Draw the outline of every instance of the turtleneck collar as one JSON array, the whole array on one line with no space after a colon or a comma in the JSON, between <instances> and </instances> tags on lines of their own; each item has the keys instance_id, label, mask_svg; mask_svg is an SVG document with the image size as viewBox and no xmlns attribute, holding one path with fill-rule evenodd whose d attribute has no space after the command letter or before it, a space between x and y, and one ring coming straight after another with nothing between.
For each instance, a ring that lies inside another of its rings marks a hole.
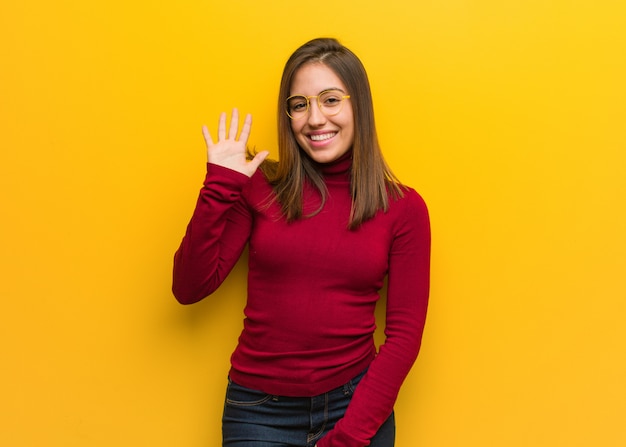
<instances>
[{"instance_id":1,"label":"turtleneck collar","mask_svg":"<svg viewBox=\"0 0 626 447\"><path fill-rule=\"evenodd\" d=\"M350 150L336 160L329 163L316 163L316 166L323 175L327 181L349 181L350 179L353 156L352 150Z\"/></svg>"}]
</instances>

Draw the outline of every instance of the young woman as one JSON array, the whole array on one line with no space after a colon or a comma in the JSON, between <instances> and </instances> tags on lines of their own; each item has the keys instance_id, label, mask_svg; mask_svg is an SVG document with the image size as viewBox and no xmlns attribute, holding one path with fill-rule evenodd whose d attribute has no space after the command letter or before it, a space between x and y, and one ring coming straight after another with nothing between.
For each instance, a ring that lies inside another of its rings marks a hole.
<instances>
[{"instance_id":1,"label":"young woman","mask_svg":"<svg viewBox=\"0 0 626 447\"><path fill-rule=\"evenodd\" d=\"M400 184L386 165L377 141L371 94L365 69L357 57L334 39L315 39L298 48L285 64L278 100L279 161L265 160L267 151L247 157L246 146L251 126L250 114L245 118L240 135L238 110L234 110L227 130L225 113L220 116L216 142L204 126L208 155L207 175L191 221L174 261L173 293L183 305L199 301L217 289L249 244L248 294L243 331L232 357L223 418L223 446L243 447L310 446L326 447L393 446L395 434L393 406L402 383L418 355L426 314L429 286L430 232L427 209L421 197L412 189ZM387 277L386 340L377 352L374 342L376 301Z\"/></svg>"}]
</instances>

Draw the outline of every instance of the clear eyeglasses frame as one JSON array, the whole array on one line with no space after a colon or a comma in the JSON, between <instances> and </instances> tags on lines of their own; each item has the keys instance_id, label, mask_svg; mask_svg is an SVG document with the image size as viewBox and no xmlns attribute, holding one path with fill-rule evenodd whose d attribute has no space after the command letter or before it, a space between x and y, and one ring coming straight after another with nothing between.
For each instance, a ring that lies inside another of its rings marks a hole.
<instances>
[{"instance_id":1,"label":"clear eyeglasses frame","mask_svg":"<svg viewBox=\"0 0 626 447\"><path fill-rule=\"evenodd\" d=\"M308 96L300 95L293 95L287 98L285 104L285 111L291 120L297 120L307 116L310 109L311 99L316 98L321 112L326 116L333 116L338 114L342 110L343 104L345 99L349 99L351 95L345 95L343 91L338 89L329 89L321 92L317 95Z\"/></svg>"}]
</instances>

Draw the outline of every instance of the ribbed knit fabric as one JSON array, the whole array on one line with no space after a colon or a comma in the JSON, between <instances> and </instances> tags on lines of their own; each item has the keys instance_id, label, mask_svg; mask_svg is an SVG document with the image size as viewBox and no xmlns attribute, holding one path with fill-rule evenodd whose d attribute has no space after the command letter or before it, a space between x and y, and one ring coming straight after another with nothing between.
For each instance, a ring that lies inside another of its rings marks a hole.
<instances>
[{"instance_id":1,"label":"ribbed knit fabric","mask_svg":"<svg viewBox=\"0 0 626 447\"><path fill-rule=\"evenodd\" d=\"M325 206L318 214L289 223L282 217L279 205L272 201L272 189L259 170L250 178L223 167L210 165L192 218L174 261L173 291L179 302L187 304L201 300L216 290L238 260L245 246L249 242L248 296L243 330L232 358L231 378L241 385L275 395L292 396L314 396L340 386L369 366L343 419L318 443L319 447L364 447L391 413L400 387L418 354L426 315L429 286L430 232L427 209L422 199L414 190L407 188L403 198L391 200L389 212L380 212L356 230L347 230L351 204L350 189L351 158L347 156L332 164L320 165L329 193ZM375 326L374 309L387 274L386 338L377 355L373 337ZM319 194L311 188L304 188L305 214L316 210L320 204Z\"/></svg>"}]
</instances>

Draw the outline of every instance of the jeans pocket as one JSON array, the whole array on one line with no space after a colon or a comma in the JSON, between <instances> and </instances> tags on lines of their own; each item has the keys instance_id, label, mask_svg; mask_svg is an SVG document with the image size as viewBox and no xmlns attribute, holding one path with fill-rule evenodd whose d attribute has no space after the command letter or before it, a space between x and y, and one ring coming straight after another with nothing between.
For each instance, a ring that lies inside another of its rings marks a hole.
<instances>
[{"instance_id":1,"label":"jeans pocket","mask_svg":"<svg viewBox=\"0 0 626 447\"><path fill-rule=\"evenodd\" d=\"M344 385L344 395L345 395L351 398L357 386L367 371L367 368L354 378Z\"/></svg>"},{"instance_id":2,"label":"jeans pocket","mask_svg":"<svg viewBox=\"0 0 626 447\"><path fill-rule=\"evenodd\" d=\"M267 402L273 398L273 396L259 391L246 388L231 381L229 381L226 394L226 405L238 407L251 407L261 405Z\"/></svg>"}]
</instances>

